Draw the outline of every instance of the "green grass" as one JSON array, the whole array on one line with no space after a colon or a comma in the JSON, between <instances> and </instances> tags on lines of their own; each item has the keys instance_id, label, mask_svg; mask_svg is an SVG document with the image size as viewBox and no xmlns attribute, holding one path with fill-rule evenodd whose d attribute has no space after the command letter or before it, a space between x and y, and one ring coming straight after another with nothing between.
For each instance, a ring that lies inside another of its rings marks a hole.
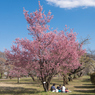
<instances>
[{"instance_id":1,"label":"green grass","mask_svg":"<svg viewBox=\"0 0 95 95\"><path fill-rule=\"evenodd\" d=\"M21 83L17 84L17 80L16 78L10 79L12 80L8 79L0 79L0 95L64 95L62 94L67 95L95 95L95 86L91 84L90 79L90 77L88 76L83 76L83 77L76 79L75 79L71 82L69 82L69 85L66 85L67 88L73 92L66 93L62 93L48 92L44 92L43 88L40 82L39 80L38 82L37 78L35 82L34 83L30 77L28 78L22 78L21 77L20 82ZM51 82L50 85L50 86L54 83L56 84L56 88L58 85L62 85L63 82L61 76L60 78L56 77L54 77Z\"/></svg>"}]
</instances>

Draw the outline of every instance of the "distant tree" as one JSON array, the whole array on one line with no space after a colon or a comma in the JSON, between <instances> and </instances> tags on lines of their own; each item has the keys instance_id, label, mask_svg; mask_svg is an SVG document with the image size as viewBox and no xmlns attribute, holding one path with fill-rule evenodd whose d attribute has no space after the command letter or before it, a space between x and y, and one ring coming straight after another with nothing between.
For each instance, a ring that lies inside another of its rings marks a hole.
<instances>
[{"instance_id":1,"label":"distant tree","mask_svg":"<svg viewBox=\"0 0 95 95\"><path fill-rule=\"evenodd\" d=\"M39 1L39 10L37 10L29 15L27 11L25 10L24 9L24 14L26 19L29 24L28 30L31 32L29 34L32 36L33 40L23 39L16 38L15 45L12 46L11 51L6 50L7 59L10 59L14 66L23 68L27 70L29 70L29 69L36 72L36 76L38 76L42 84L45 91L48 91L49 89L50 82L53 76L57 74L62 71L65 73L67 73L69 68L73 70L74 69L75 69L79 66L80 66L79 58L85 53L85 50L82 49L82 44L79 48L79 44L80 43L76 42L76 33L73 33L73 30L69 31L71 32L66 32L67 30L67 25L66 28L65 27L64 31L50 30L48 25L45 25L54 17L52 16L50 10L46 16L42 10L43 9ZM63 67L63 71L62 69Z\"/></svg>"},{"instance_id":2,"label":"distant tree","mask_svg":"<svg viewBox=\"0 0 95 95\"><path fill-rule=\"evenodd\" d=\"M2 52L0 52L0 74L1 78L2 78L5 71L6 66L5 65L6 59L5 58L5 54Z\"/></svg>"},{"instance_id":3,"label":"distant tree","mask_svg":"<svg viewBox=\"0 0 95 95\"><path fill-rule=\"evenodd\" d=\"M95 71L95 50L89 50L91 49L87 50L90 52L86 54L88 55L86 55L88 59L88 63L86 64L85 64L87 68L89 74L90 73L94 73Z\"/></svg>"},{"instance_id":4,"label":"distant tree","mask_svg":"<svg viewBox=\"0 0 95 95\"><path fill-rule=\"evenodd\" d=\"M28 75L27 71L23 68L19 67L12 67L14 68L9 71L9 76L12 77L16 77L18 79L17 82L18 84L20 82L20 78L24 76L27 76Z\"/></svg>"}]
</instances>

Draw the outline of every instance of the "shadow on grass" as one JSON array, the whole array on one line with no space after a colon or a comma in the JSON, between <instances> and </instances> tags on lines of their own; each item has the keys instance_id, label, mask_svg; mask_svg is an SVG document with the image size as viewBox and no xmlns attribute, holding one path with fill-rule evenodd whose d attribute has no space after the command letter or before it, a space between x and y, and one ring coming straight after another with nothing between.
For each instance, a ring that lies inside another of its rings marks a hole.
<instances>
[{"instance_id":1,"label":"shadow on grass","mask_svg":"<svg viewBox=\"0 0 95 95\"><path fill-rule=\"evenodd\" d=\"M95 90L74 90L75 92L86 93L90 93L88 95L91 93L95 93Z\"/></svg>"},{"instance_id":2,"label":"shadow on grass","mask_svg":"<svg viewBox=\"0 0 95 95\"><path fill-rule=\"evenodd\" d=\"M31 81L27 82L25 81L21 81L18 83L16 82L18 81L13 81L15 82L6 82L6 84L18 84L18 85L21 84L34 84L32 85L37 84L42 84L38 81L33 81L35 82Z\"/></svg>"},{"instance_id":3,"label":"shadow on grass","mask_svg":"<svg viewBox=\"0 0 95 95\"><path fill-rule=\"evenodd\" d=\"M93 86L91 85L95 86L92 84L82 84L84 85L88 85Z\"/></svg>"},{"instance_id":4,"label":"shadow on grass","mask_svg":"<svg viewBox=\"0 0 95 95\"><path fill-rule=\"evenodd\" d=\"M84 94L68 94L71 95L84 95ZM85 95L89 95L90 94L86 94Z\"/></svg>"},{"instance_id":5,"label":"shadow on grass","mask_svg":"<svg viewBox=\"0 0 95 95\"><path fill-rule=\"evenodd\" d=\"M92 84L89 84L90 83L90 79L83 79L83 81L82 82L87 82L87 84L86 83L85 84L83 84L83 86L74 86L74 88L77 88L81 90L74 90L74 92L85 93L86 95L88 95L93 93L94 95L95 91L94 88L95 88L95 85ZM80 94L75 94L75 95L80 95ZM74 95L74 94L70 94L70 95ZM83 95L83 94L81 94L81 95ZM89 82L89 83L88 82Z\"/></svg>"},{"instance_id":6,"label":"shadow on grass","mask_svg":"<svg viewBox=\"0 0 95 95\"><path fill-rule=\"evenodd\" d=\"M81 82L90 82L92 80L89 79L85 79Z\"/></svg>"},{"instance_id":7,"label":"shadow on grass","mask_svg":"<svg viewBox=\"0 0 95 95\"><path fill-rule=\"evenodd\" d=\"M37 83L30 82L26 83L28 82L22 82L18 83L5 83L8 84L19 84L17 85L22 84L39 84L36 82Z\"/></svg>"},{"instance_id":8,"label":"shadow on grass","mask_svg":"<svg viewBox=\"0 0 95 95\"><path fill-rule=\"evenodd\" d=\"M19 95L23 94L21 95L26 94L36 94L42 92L37 90L37 89L30 88L16 87L0 87L0 94L4 94L2 95L7 94L11 94L9 95L14 94L14 95L17 94L21 94Z\"/></svg>"},{"instance_id":9,"label":"shadow on grass","mask_svg":"<svg viewBox=\"0 0 95 95\"><path fill-rule=\"evenodd\" d=\"M88 85L84 86L73 86L76 88L95 88L95 86L94 85L86 86Z\"/></svg>"},{"instance_id":10,"label":"shadow on grass","mask_svg":"<svg viewBox=\"0 0 95 95\"><path fill-rule=\"evenodd\" d=\"M75 92L86 93L90 93L85 95L89 95L91 93L95 93L95 89L94 91L95 86L93 85L86 85L84 86L73 86L76 88L81 88L81 90L74 90ZM89 90L89 87L91 89L92 88L94 90ZM88 89L86 90L83 89Z\"/></svg>"}]
</instances>

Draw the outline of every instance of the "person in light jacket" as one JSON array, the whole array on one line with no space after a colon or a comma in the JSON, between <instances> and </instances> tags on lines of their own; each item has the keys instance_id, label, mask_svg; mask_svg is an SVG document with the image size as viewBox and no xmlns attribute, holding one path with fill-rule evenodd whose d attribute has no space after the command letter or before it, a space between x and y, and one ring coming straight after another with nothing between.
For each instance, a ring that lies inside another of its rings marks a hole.
<instances>
[{"instance_id":1,"label":"person in light jacket","mask_svg":"<svg viewBox=\"0 0 95 95\"><path fill-rule=\"evenodd\" d=\"M66 89L64 84L62 87L62 92L65 93L65 89Z\"/></svg>"}]
</instances>

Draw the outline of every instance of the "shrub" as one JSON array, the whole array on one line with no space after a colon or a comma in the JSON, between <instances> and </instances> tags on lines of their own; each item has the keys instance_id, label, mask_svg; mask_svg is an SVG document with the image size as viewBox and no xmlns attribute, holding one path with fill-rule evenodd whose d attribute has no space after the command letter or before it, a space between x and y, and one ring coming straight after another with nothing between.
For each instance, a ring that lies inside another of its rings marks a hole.
<instances>
[{"instance_id":1,"label":"shrub","mask_svg":"<svg viewBox=\"0 0 95 95\"><path fill-rule=\"evenodd\" d=\"M91 82L95 85L95 72L91 74L90 75Z\"/></svg>"}]
</instances>

